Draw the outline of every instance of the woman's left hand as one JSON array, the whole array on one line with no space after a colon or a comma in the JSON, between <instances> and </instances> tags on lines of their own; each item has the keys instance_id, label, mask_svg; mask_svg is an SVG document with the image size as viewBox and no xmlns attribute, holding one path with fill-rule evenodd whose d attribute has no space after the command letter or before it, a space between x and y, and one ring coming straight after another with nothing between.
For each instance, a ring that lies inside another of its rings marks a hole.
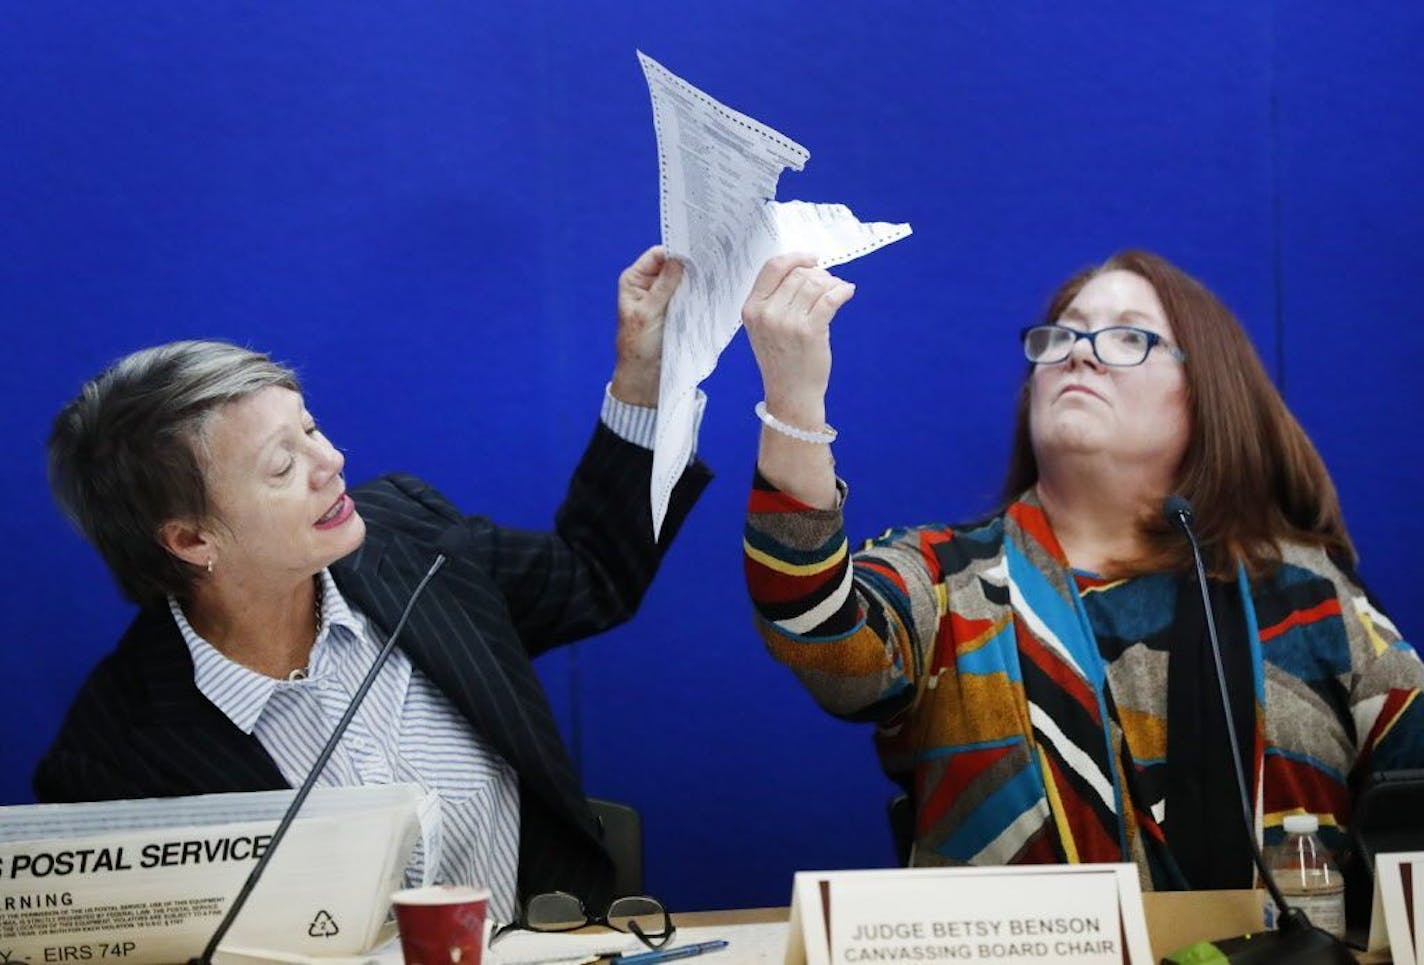
<instances>
[{"instance_id":1,"label":"woman's left hand","mask_svg":"<svg viewBox=\"0 0 1424 965\"><path fill-rule=\"evenodd\" d=\"M618 277L618 303L617 360L611 391L620 401L640 406L657 406L658 399L664 319L668 305L683 275L683 264L668 256L665 248L659 245L648 249Z\"/></svg>"}]
</instances>

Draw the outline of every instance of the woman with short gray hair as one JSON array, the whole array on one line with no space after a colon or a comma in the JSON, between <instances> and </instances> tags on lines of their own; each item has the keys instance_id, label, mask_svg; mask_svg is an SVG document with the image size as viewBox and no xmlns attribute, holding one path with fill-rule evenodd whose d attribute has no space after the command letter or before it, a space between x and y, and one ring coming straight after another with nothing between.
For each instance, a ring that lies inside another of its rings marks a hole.
<instances>
[{"instance_id":1,"label":"woman with short gray hair","mask_svg":"<svg viewBox=\"0 0 1424 965\"><path fill-rule=\"evenodd\" d=\"M681 266L655 246L618 279L617 361L596 431L575 473L552 533L511 530L463 513L423 480L397 473L347 490L343 455L319 430L292 370L255 351L215 341L174 342L130 354L88 383L57 417L48 450L51 482L58 503L99 551L124 593L141 609L116 649L91 674L34 777L41 801L73 801L274 789L300 784L440 547L460 546L418 602L411 621L319 778L322 784L414 782L439 793L443 831L438 853L417 853L408 873L419 881L488 885L495 917L512 921L517 897L563 889L599 907L611 897L613 868L530 659L547 648L591 635L632 616L667 544L711 475L699 460L688 465L674 492L660 543L650 535L651 409L658 399L663 313L681 277Z\"/></svg>"},{"instance_id":2,"label":"woman with short gray hair","mask_svg":"<svg viewBox=\"0 0 1424 965\"><path fill-rule=\"evenodd\" d=\"M169 597L190 598L193 582L206 567L196 567L171 552L154 536L170 520L208 518L211 513L201 458L206 452L206 430L221 408L271 385L301 393L296 372L255 351L217 341L178 341L134 352L89 382L56 419L49 445L49 475L54 496L64 512L101 554L127 599L144 607Z\"/></svg>"}]
</instances>

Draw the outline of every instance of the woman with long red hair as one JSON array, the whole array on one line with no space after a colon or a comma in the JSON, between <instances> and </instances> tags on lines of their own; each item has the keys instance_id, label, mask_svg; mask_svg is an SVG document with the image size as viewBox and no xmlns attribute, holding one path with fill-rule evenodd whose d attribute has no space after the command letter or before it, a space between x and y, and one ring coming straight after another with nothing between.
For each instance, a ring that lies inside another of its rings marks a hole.
<instances>
[{"instance_id":1,"label":"woman with long red hair","mask_svg":"<svg viewBox=\"0 0 1424 965\"><path fill-rule=\"evenodd\" d=\"M1349 817L1353 782L1372 771L1424 765L1424 665L1361 585L1333 483L1317 452L1276 391L1239 323L1208 289L1160 256L1127 250L1060 286L1040 323L1020 333L1027 361L1002 507L979 523L896 528L852 553L841 523L845 489L833 471L824 403L830 368L829 323L854 290L801 256L782 256L766 264L742 313L765 382L758 470L745 531L746 572L761 634L774 657L792 669L825 709L847 719L873 722L882 765L912 796L916 814L913 859L916 864L1135 861L1146 884L1159 889L1250 887L1254 873L1189 544L1162 514L1169 494L1191 501L1208 571L1242 766L1256 805L1255 834L1269 844L1287 813L1312 813L1335 845Z\"/></svg>"}]
</instances>

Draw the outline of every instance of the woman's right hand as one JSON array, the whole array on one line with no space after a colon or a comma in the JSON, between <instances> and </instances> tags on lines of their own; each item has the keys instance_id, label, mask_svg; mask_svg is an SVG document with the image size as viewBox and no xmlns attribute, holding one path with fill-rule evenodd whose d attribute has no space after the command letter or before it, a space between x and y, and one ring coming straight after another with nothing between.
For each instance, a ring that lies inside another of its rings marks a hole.
<instances>
[{"instance_id":1,"label":"woman's right hand","mask_svg":"<svg viewBox=\"0 0 1424 965\"><path fill-rule=\"evenodd\" d=\"M831 362L829 325L837 310L853 296L854 286L817 267L815 257L802 252L775 256L764 265L741 312L761 373L768 412L781 421L813 431L825 424L824 399L828 384Z\"/></svg>"},{"instance_id":2,"label":"woman's right hand","mask_svg":"<svg viewBox=\"0 0 1424 965\"><path fill-rule=\"evenodd\" d=\"M854 295L854 286L815 266L814 255L788 254L771 258L761 270L741 314L762 375L767 412L778 421L811 433L826 427L825 400L831 362L829 327L834 314ZM759 470L773 485L810 506L825 509L835 506L838 498L834 473L828 445L800 440L764 426L758 456Z\"/></svg>"}]
</instances>

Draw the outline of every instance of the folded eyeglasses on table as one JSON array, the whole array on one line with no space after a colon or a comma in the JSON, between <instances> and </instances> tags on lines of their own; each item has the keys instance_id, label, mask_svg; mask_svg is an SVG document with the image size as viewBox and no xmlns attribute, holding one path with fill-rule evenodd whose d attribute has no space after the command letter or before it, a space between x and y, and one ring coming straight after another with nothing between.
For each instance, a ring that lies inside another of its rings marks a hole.
<instances>
[{"instance_id":1,"label":"folded eyeglasses on table","mask_svg":"<svg viewBox=\"0 0 1424 965\"><path fill-rule=\"evenodd\" d=\"M627 896L614 899L602 915L590 915L579 897L570 893L559 891L532 896L526 901L522 912L514 922L498 925L490 937L491 946L503 936L518 930L548 933L571 931L590 925L602 925L617 931L633 934L648 947L654 949L662 948L671 940L676 930L666 909L658 899L643 895Z\"/></svg>"}]
</instances>

